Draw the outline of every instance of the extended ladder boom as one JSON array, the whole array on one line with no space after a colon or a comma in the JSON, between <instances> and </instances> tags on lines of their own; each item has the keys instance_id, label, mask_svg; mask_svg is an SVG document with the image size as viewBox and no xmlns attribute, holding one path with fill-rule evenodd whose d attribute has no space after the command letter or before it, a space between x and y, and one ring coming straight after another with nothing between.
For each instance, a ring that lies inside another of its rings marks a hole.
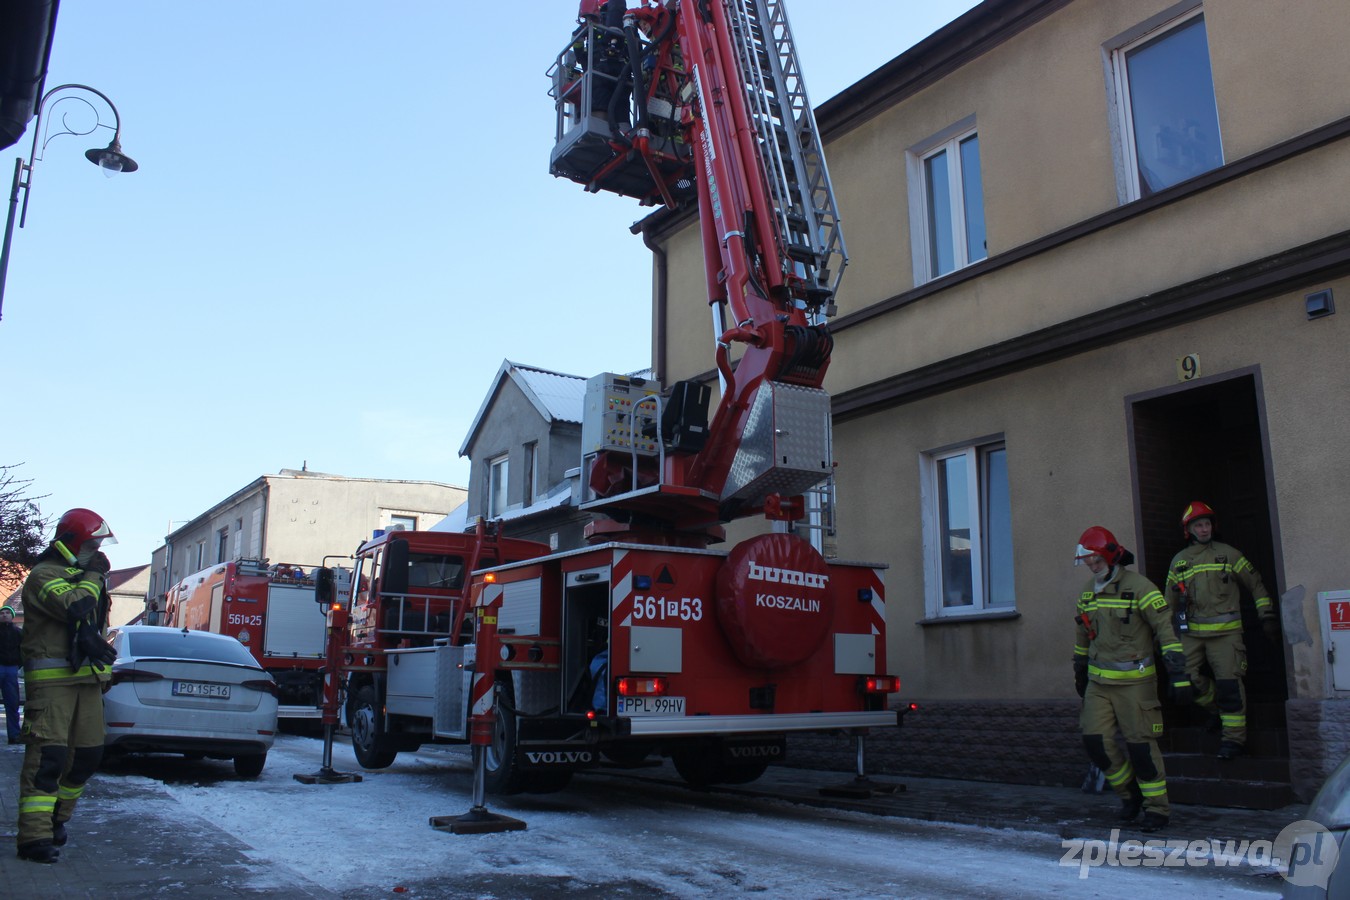
<instances>
[{"instance_id":1,"label":"extended ladder boom","mask_svg":"<svg viewBox=\"0 0 1350 900\"><path fill-rule=\"evenodd\" d=\"M678 209L697 197L708 301L712 308L722 395L705 440L686 452L661 453L659 461L598 456L590 463L595 505L693 530L761 510L779 519L800 517L798 496L830 475L829 398L821 388L834 343L826 325L847 259L837 207L785 10L780 0L646 1L624 12L620 28L614 5L583 22L551 70L558 125L551 170L596 190L608 190ZM795 420L791 447L781 447L784 417ZM667 440L680 423L662 422ZM733 368L731 346L743 347Z\"/></svg>"}]
</instances>

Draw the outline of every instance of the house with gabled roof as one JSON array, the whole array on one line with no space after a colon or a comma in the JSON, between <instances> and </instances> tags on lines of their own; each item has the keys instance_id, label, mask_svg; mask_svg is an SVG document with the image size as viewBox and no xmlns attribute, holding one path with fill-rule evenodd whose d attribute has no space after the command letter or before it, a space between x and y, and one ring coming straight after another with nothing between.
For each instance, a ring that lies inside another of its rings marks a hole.
<instances>
[{"instance_id":1,"label":"house with gabled roof","mask_svg":"<svg viewBox=\"0 0 1350 900\"><path fill-rule=\"evenodd\" d=\"M545 542L558 550L581 546L588 516L577 508L582 419L587 379L504 360L491 384L458 452L471 460L466 519L471 522L478 516L501 521L506 534Z\"/></svg>"}]
</instances>

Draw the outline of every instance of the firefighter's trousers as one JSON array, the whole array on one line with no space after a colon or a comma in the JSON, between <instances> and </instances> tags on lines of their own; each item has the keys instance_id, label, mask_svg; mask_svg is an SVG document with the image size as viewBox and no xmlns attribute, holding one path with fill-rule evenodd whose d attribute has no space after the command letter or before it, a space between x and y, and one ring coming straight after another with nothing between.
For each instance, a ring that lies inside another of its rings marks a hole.
<instances>
[{"instance_id":1,"label":"firefighter's trousers","mask_svg":"<svg viewBox=\"0 0 1350 900\"><path fill-rule=\"evenodd\" d=\"M1135 784L1144 797L1143 810L1167 816L1170 811L1163 760L1156 741L1163 733L1162 713L1155 682L1151 679L1142 683L1103 685L1093 681L1088 684L1080 717L1080 725L1085 747L1090 758L1105 774L1107 781L1122 799L1131 798ZM1123 750L1116 741L1117 728L1124 737L1125 746Z\"/></svg>"},{"instance_id":2,"label":"firefighter's trousers","mask_svg":"<svg viewBox=\"0 0 1350 900\"><path fill-rule=\"evenodd\" d=\"M1206 708L1217 708L1222 726L1222 739L1245 746L1247 736L1246 703L1244 679L1247 671L1247 655L1242 633L1235 631L1199 638L1188 635L1181 639L1186 653L1187 670L1194 687L1196 704ZM1201 672L1202 665L1206 661L1213 676Z\"/></svg>"},{"instance_id":3,"label":"firefighter's trousers","mask_svg":"<svg viewBox=\"0 0 1350 900\"><path fill-rule=\"evenodd\" d=\"M63 685L44 685L29 679L22 734L27 749L20 776L17 844L21 845L53 837L53 822L69 822L86 783L97 768L102 755L105 730L103 708L102 685L93 682Z\"/></svg>"}]
</instances>

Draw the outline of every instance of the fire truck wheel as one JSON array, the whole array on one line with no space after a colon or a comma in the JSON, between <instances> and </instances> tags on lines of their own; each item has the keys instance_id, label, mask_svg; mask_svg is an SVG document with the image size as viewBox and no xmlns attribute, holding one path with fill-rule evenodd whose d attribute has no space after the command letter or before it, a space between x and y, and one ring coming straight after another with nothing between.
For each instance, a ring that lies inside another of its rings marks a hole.
<instances>
[{"instance_id":1,"label":"fire truck wheel","mask_svg":"<svg viewBox=\"0 0 1350 900\"><path fill-rule=\"evenodd\" d=\"M355 695L351 729L353 750L359 764L365 769L383 769L391 765L397 757L397 750L390 747L391 739L384 734L378 713L378 699L373 685L365 685L358 689Z\"/></svg>"},{"instance_id":2,"label":"fire truck wheel","mask_svg":"<svg viewBox=\"0 0 1350 900\"><path fill-rule=\"evenodd\" d=\"M524 792L527 788L525 775L515 761L516 753L517 728L512 685L508 678L498 682L491 744L484 748L485 788L493 794L510 794Z\"/></svg>"},{"instance_id":3,"label":"fire truck wheel","mask_svg":"<svg viewBox=\"0 0 1350 900\"><path fill-rule=\"evenodd\" d=\"M233 764L237 775L250 778L259 776L264 768L267 754L264 750L264 753L241 755L234 757Z\"/></svg>"},{"instance_id":4,"label":"fire truck wheel","mask_svg":"<svg viewBox=\"0 0 1350 900\"><path fill-rule=\"evenodd\" d=\"M704 746L675 749L670 756L677 772L689 785L696 787L705 787L721 783L725 780L726 764L721 760L719 749Z\"/></svg>"},{"instance_id":5,"label":"fire truck wheel","mask_svg":"<svg viewBox=\"0 0 1350 900\"><path fill-rule=\"evenodd\" d=\"M722 784L745 784L753 782L762 776L768 768L768 760L724 765Z\"/></svg>"}]
</instances>

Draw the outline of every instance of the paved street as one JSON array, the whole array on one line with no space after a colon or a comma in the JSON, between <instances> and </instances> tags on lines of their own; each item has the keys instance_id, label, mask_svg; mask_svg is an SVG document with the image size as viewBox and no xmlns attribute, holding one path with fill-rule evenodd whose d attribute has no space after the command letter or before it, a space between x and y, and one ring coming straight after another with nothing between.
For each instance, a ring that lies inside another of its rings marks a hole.
<instances>
[{"instance_id":1,"label":"paved street","mask_svg":"<svg viewBox=\"0 0 1350 900\"><path fill-rule=\"evenodd\" d=\"M738 895L824 897L1024 897L1184 893L1196 896L1275 897L1282 883L1278 874L1248 865L1162 868L1065 864L1066 840L1108 838L1114 798L1083 795L1075 790L912 779L896 794L857 801L823 799L817 788L847 781L846 775L779 768L745 789L697 793L681 785L668 766L583 774L561 794L489 798L492 810L525 820L526 832L458 837L429 828L428 817L467 812L472 781L466 753L455 747L402 756L388 771L368 772L360 785L304 786L291 776L319 768L319 741L283 735L258 780L238 779L227 761L188 761L178 757L134 757L111 764L90 786L60 863L41 867L0 852L0 874L17 896L126 898L162 895L204 898L287 896L353 899L372 897L690 897ZM1258 812L1178 806L1169 838L1270 840L1303 809ZM19 750L0 751L0 835L12 842ZM334 762L339 769L356 769L348 747L339 744Z\"/></svg>"}]
</instances>

